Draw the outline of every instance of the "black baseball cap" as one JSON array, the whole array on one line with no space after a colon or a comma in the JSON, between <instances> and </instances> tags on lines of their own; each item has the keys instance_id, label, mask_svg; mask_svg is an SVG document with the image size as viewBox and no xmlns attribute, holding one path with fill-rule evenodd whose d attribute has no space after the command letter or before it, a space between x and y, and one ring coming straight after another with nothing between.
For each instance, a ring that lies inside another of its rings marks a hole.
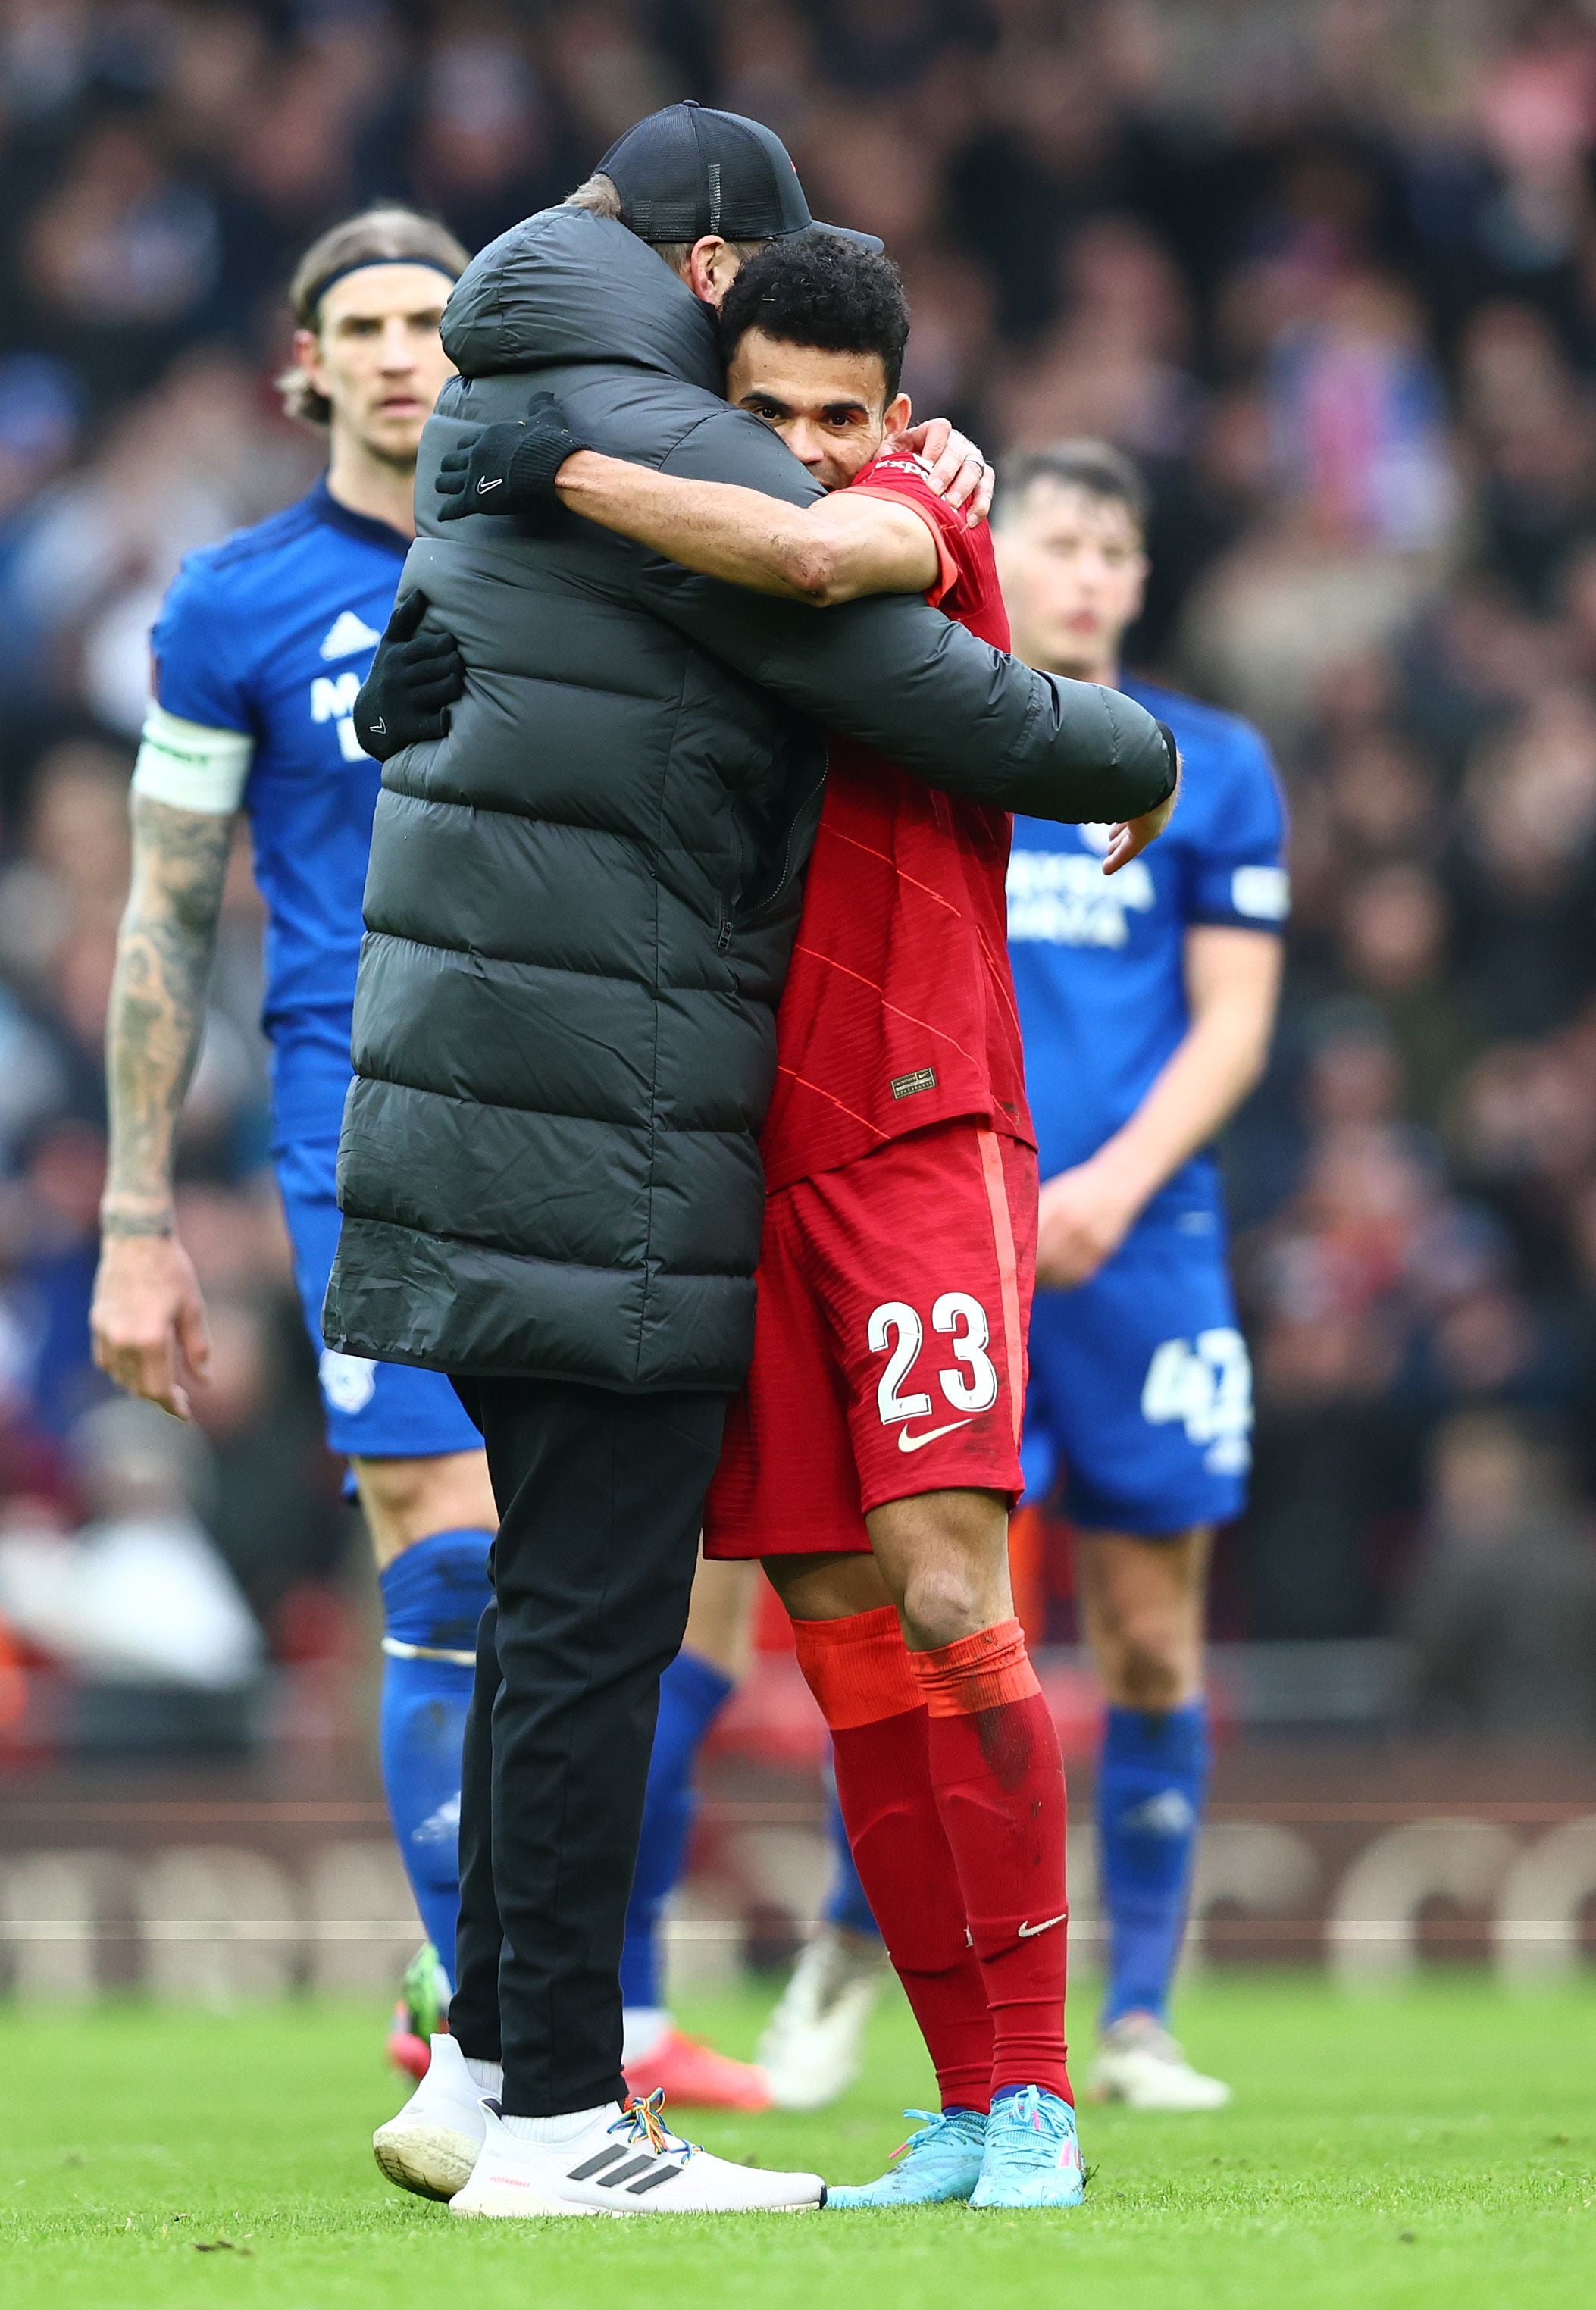
<instances>
[{"instance_id":1,"label":"black baseball cap","mask_svg":"<svg viewBox=\"0 0 1596 2310\"><path fill-rule=\"evenodd\" d=\"M620 219L637 236L651 244L689 242L716 233L731 242L780 239L815 230L832 232L872 252L882 249L880 238L814 221L792 160L779 137L762 123L689 100L665 107L630 127L598 162L596 172L610 178L620 195Z\"/></svg>"}]
</instances>

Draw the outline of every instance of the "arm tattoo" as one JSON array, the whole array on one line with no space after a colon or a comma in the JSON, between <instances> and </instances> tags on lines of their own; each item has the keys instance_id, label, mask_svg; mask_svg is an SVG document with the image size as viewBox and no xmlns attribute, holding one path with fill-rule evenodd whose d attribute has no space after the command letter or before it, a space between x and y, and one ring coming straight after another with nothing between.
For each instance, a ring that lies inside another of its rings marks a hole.
<instances>
[{"instance_id":1,"label":"arm tattoo","mask_svg":"<svg viewBox=\"0 0 1596 2310\"><path fill-rule=\"evenodd\" d=\"M136 794L133 799L134 864L131 890L121 926L108 1020L107 1049L110 1149L101 1224L107 1235L148 1235L170 1233L173 1147L178 1118L197 1055L204 1016L204 1001L235 823L235 815L185 811Z\"/></svg>"}]
</instances>

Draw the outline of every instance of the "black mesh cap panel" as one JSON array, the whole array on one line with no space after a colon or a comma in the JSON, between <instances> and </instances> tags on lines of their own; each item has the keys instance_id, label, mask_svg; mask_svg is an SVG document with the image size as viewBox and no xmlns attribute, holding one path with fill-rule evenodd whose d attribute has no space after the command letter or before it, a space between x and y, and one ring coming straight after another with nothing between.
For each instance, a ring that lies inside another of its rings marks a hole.
<instances>
[{"instance_id":1,"label":"black mesh cap panel","mask_svg":"<svg viewBox=\"0 0 1596 2310\"><path fill-rule=\"evenodd\" d=\"M621 199L621 221L649 243L691 242L713 233L733 241L760 241L788 237L814 228L814 221L792 161L778 135L761 123L689 100L665 108L638 123L616 141L596 167L616 185Z\"/></svg>"}]
</instances>

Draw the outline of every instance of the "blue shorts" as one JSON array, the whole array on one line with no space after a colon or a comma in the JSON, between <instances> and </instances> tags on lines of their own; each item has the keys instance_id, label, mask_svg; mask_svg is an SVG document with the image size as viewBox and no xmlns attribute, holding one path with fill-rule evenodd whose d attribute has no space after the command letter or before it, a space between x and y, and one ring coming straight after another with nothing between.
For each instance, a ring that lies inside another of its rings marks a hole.
<instances>
[{"instance_id":1,"label":"blue shorts","mask_svg":"<svg viewBox=\"0 0 1596 2310\"><path fill-rule=\"evenodd\" d=\"M1172 1536L1195 1524L1231 1521L1245 1507L1253 1420L1251 1365L1236 1320L1223 1217L1213 1205L1183 1197L1167 1211L1155 1202L1114 1257L1086 1284L1067 1291L1037 1290L1032 1310L1029 1376L1022 1457L1030 1501L1052 1497L1062 1478L1062 1504L1070 1519L1086 1529Z\"/></svg>"},{"instance_id":2,"label":"blue shorts","mask_svg":"<svg viewBox=\"0 0 1596 2310\"><path fill-rule=\"evenodd\" d=\"M444 1374L333 1351L323 1344L320 1316L339 1237L341 1216L335 1201L336 1137L278 1143L273 1153L291 1245L296 1281L306 1321L317 1353L328 1446L340 1455L375 1458L422 1458L481 1448L481 1437Z\"/></svg>"}]
</instances>

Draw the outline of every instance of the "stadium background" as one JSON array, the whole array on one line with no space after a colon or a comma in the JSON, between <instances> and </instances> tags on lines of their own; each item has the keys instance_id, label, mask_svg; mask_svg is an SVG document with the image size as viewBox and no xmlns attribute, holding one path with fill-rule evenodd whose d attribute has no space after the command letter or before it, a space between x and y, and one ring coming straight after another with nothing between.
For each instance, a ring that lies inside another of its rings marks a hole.
<instances>
[{"instance_id":1,"label":"stadium background","mask_svg":"<svg viewBox=\"0 0 1596 2310\"><path fill-rule=\"evenodd\" d=\"M1203 1907L1216 1952L1335 1951L1351 1967L1494 1947L1510 1967L1573 1959L1596 1877L1596 9L1430 2L905 0L430 7L339 0L269 6L0 0L0 1981L44 1996L136 1977L173 1989L385 1979L403 1941L367 1749L376 1660L368 1572L325 1452L266 1164L256 903L240 855L182 1156L181 1228L210 1297L217 1365L194 1432L109 1398L88 1362L85 1328L105 1130L99 1045L127 863L125 793L144 693L146 627L182 553L288 501L316 472L319 448L278 413L270 383L287 346L280 285L308 238L364 200L392 195L437 211L473 247L570 187L630 119L689 92L759 115L789 139L817 211L879 230L905 267L915 316L906 381L921 412L952 414L988 447L1099 431L1137 454L1155 482L1154 586L1132 662L1253 716L1275 745L1294 811L1297 908L1277 1057L1226 1149L1258 1393L1256 1503L1219 1551L1217 1682L1227 1732ZM680 1946L686 1966L781 1957L818 1884L816 1730L794 1680L773 1657L724 1733ZM1075 1759L1089 1750L1093 1696L1073 1654L1066 1535L1028 1544L1026 1607ZM1089 1934L1089 1845L1076 1867Z\"/></svg>"}]
</instances>

